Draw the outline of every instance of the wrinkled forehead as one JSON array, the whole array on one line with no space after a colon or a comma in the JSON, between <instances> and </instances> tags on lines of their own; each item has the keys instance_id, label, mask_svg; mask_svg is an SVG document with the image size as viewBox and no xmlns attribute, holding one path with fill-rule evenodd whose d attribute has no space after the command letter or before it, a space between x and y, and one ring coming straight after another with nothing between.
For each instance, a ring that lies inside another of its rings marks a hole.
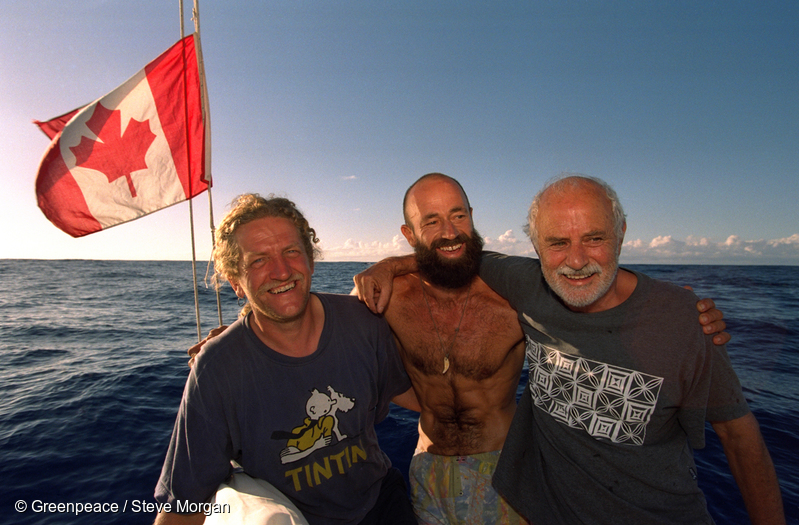
<instances>
[{"instance_id":1,"label":"wrinkled forehead","mask_svg":"<svg viewBox=\"0 0 799 525\"><path fill-rule=\"evenodd\" d=\"M255 219L242 225L236 230L235 235L241 258L255 254L262 254L281 251L294 247L300 248L304 252L306 251L299 231L293 222L283 217L268 216Z\"/></svg>"},{"instance_id":2,"label":"wrinkled forehead","mask_svg":"<svg viewBox=\"0 0 799 525\"><path fill-rule=\"evenodd\" d=\"M603 191L597 191L593 188L571 188L560 191L548 192L542 195L536 222L539 229L547 227L555 228L578 224L596 230L613 230L614 225L612 204Z\"/></svg>"}]
</instances>

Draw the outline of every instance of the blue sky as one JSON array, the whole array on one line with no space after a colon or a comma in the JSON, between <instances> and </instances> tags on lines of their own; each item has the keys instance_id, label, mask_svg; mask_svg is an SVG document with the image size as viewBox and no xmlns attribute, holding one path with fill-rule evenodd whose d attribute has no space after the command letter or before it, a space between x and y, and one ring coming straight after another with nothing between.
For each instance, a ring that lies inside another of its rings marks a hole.
<instances>
[{"instance_id":1,"label":"blue sky","mask_svg":"<svg viewBox=\"0 0 799 525\"><path fill-rule=\"evenodd\" d=\"M410 251L400 233L402 194L417 177L436 170L460 179L474 206L476 225L492 249L518 254L533 252L521 229L530 199L546 180L566 170L601 177L616 187L629 218L622 263L799 264L799 3L791 1L616 2L612 1L427 2L301 1L245 2L200 2L201 32L211 107L214 217L218 221L235 195L244 192L274 193L294 199L318 231L326 261L373 260ZM0 0L0 182L1 258L190 259L188 204L181 204L139 220L76 240L51 225L36 207L33 178L49 141L30 121L49 119L100 97L129 78L179 38L178 2ZM202 194L194 204L198 258L209 258L208 198Z\"/></svg>"}]
</instances>

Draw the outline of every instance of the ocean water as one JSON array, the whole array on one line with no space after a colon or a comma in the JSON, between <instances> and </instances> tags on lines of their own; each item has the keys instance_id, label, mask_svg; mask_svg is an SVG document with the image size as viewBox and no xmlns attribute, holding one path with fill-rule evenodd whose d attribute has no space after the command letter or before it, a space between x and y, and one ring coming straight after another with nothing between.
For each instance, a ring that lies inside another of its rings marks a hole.
<instances>
[{"instance_id":1,"label":"ocean water","mask_svg":"<svg viewBox=\"0 0 799 525\"><path fill-rule=\"evenodd\" d=\"M0 523L103 523L148 524L154 519L153 495L188 370L186 349L197 341L190 262L161 262L0 260ZM733 340L727 348L777 467L789 523L799 523L799 278L795 267L712 266L645 266L632 267L676 284L691 284L701 297L712 297L723 311ZM717 439L709 429L708 447L696 453L701 485L718 524L748 523L745 510ZM411 412L396 408L378 430L382 446L400 469L406 472L416 437L416 419ZM320 263L314 277L314 291L349 293L352 275L368 265L361 263ZM203 333L216 325L216 301L213 292L200 286ZM103 504L107 513L60 513L56 505L68 503ZM236 298L228 288L222 295L224 321L233 322L237 313Z\"/></svg>"}]
</instances>

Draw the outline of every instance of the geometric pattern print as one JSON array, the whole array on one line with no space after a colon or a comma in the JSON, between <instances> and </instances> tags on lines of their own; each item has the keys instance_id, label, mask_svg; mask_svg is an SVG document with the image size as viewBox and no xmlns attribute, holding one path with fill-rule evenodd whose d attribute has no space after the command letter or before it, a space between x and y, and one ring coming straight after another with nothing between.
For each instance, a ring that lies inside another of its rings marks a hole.
<instances>
[{"instance_id":1,"label":"geometric pattern print","mask_svg":"<svg viewBox=\"0 0 799 525\"><path fill-rule=\"evenodd\" d=\"M662 378L564 353L535 342L528 335L526 349L530 370L530 390L535 405L549 414L558 421L573 428L581 429L596 438L609 440L615 443L634 445L643 445L646 434L646 428L657 402L660 389L663 382Z\"/></svg>"}]
</instances>

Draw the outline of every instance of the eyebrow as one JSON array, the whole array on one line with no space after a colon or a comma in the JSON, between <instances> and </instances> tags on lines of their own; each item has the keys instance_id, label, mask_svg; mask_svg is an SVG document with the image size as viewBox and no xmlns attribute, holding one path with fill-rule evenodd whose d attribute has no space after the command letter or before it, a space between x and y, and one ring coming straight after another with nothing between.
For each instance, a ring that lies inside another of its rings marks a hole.
<instances>
[{"instance_id":1,"label":"eyebrow","mask_svg":"<svg viewBox=\"0 0 799 525\"><path fill-rule=\"evenodd\" d=\"M447 211L447 214L451 214L457 212L466 212L466 208L463 206L456 206ZM421 221L423 221L442 215L438 213L430 213L421 217Z\"/></svg>"},{"instance_id":2,"label":"eyebrow","mask_svg":"<svg viewBox=\"0 0 799 525\"><path fill-rule=\"evenodd\" d=\"M592 231L587 233L582 236L583 237L589 237L601 235L604 236L608 235L608 232L604 230L594 230Z\"/></svg>"},{"instance_id":3,"label":"eyebrow","mask_svg":"<svg viewBox=\"0 0 799 525\"><path fill-rule=\"evenodd\" d=\"M271 250L265 251L256 251L244 253L242 255L242 259L262 257L263 256L270 256ZM281 253L289 249L294 249L294 248L302 250L305 249L301 242L292 242L288 244L283 246L279 250Z\"/></svg>"},{"instance_id":4,"label":"eyebrow","mask_svg":"<svg viewBox=\"0 0 799 525\"><path fill-rule=\"evenodd\" d=\"M581 235L580 238L583 238L597 236L608 236L609 232L602 230L594 230ZM569 236L558 236L551 235L544 237L543 241L548 242L565 240L569 240Z\"/></svg>"}]
</instances>

